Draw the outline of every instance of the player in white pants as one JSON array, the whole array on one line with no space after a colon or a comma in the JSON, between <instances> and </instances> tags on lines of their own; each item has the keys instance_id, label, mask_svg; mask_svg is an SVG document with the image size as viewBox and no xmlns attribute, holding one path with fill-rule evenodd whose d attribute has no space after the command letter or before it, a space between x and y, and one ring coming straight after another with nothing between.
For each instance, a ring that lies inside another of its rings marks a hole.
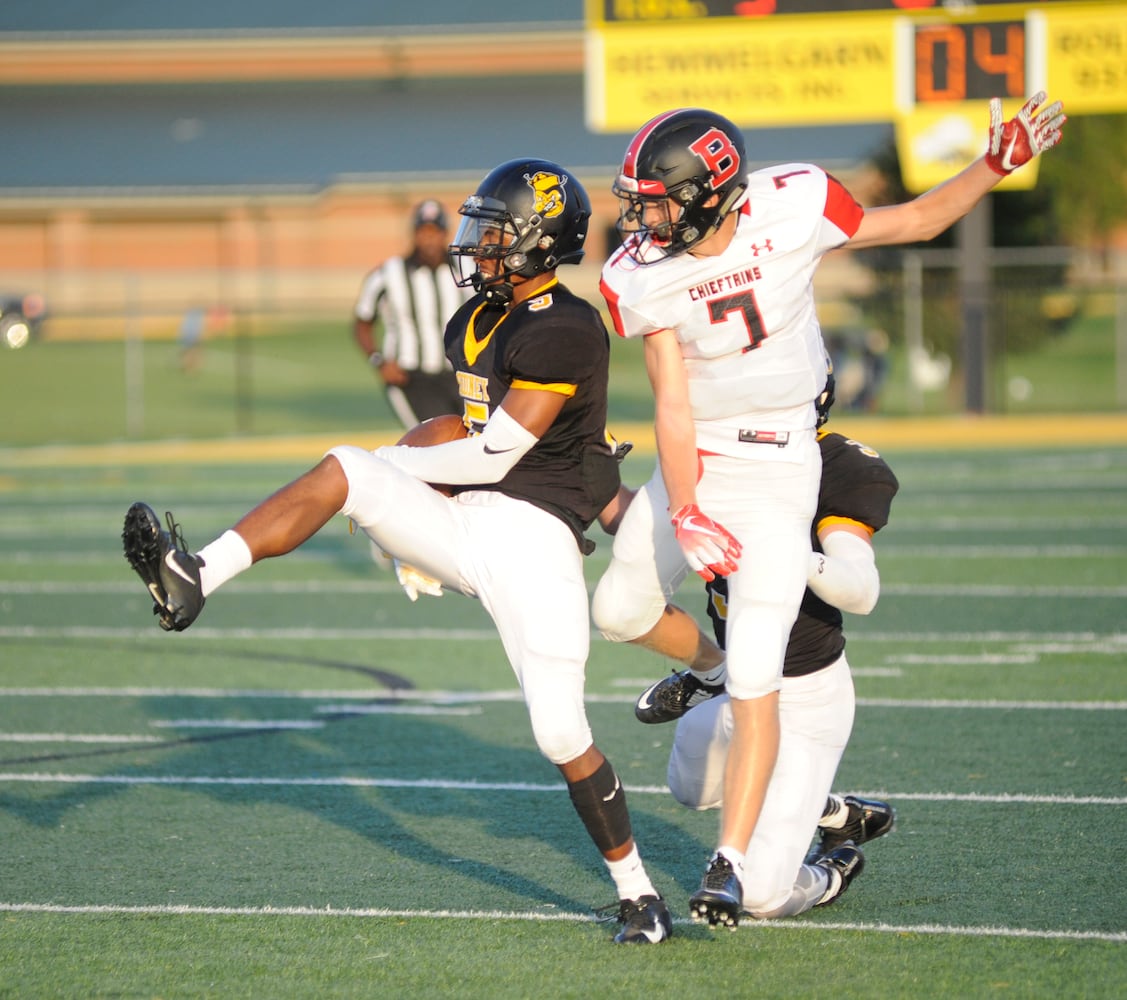
<instances>
[{"instance_id":1,"label":"player in white pants","mask_svg":"<svg viewBox=\"0 0 1127 1000\"><path fill-rule=\"evenodd\" d=\"M779 747L779 689L785 644L799 606L810 549L805 529L813 510L819 474L814 401L825 388L825 356L813 295L813 276L823 254L841 246L865 247L930 240L962 217L1007 174L1059 141L1064 117L1059 102L1039 109L1046 96L1038 93L1012 120L1002 123L1001 102L992 102L988 153L960 173L912 202L865 211L837 180L812 163L791 163L747 173L743 135L733 123L709 110L681 109L658 115L633 136L614 186L624 241L603 267L601 288L620 336L644 338L645 363L654 392L659 467L646 504L630 506L619 531L627 538L644 532L638 521L650 510L655 569L629 574L644 591L612 585L616 599L595 600L595 623L611 639L653 644L679 549L683 573L692 568L705 579L731 574L727 679L734 720L718 845L690 907L694 919L735 927L742 909L744 854L760 815ZM658 475L666 488L667 512L655 485Z\"/></svg>"},{"instance_id":2,"label":"player in white pants","mask_svg":"<svg viewBox=\"0 0 1127 1000\"><path fill-rule=\"evenodd\" d=\"M854 717L854 689L844 652L832 666L803 677L784 679L779 697L780 741L777 761L756 828L746 851L742 909L759 919L793 916L838 897L847 884L826 865L803 864L812 835L822 816L840 759L849 738ZM721 695L694 706L678 723L666 777L672 794L680 803L696 810L719 808L723 801L723 775L731 739L732 719L728 695Z\"/></svg>"},{"instance_id":3,"label":"player in white pants","mask_svg":"<svg viewBox=\"0 0 1127 1000\"><path fill-rule=\"evenodd\" d=\"M198 553L188 552L171 517L166 533L148 505L135 503L127 513L122 539L126 556L153 596L162 628L187 629L217 588L261 559L284 555L303 543L339 513L349 518L389 554L442 584L481 601L494 621L522 688L536 744L565 779L572 805L603 858L618 891L616 943L659 943L673 932L669 909L649 879L634 840L625 792L612 766L593 741L584 706L584 674L590 638L588 599L581 559L594 545L583 535L620 487L618 461L606 435L609 335L599 311L558 282L557 266L579 262L592 209L577 178L549 161L520 159L497 166L462 205L463 221L451 252L468 267L461 284L472 284L477 294L455 313L446 328L445 347L459 386L468 436L420 447L400 445L370 451L350 446L334 447L315 468L274 493ZM446 497L430 484L449 484L456 496Z\"/></svg>"},{"instance_id":4,"label":"player in white pants","mask_svg":"<svg viewBox=\"0 0 1127 1000\"><path fill-rule=\"evenodd\" d=\"M837 899L865 864L859 846L892 830L895 811L885 802L831 794L834 777L852 728L855 697L845 652L842 610L867 615L876 604L880 584L870 537L886 524L898 484L892 470L874 450L823 428L817 435L823 461L817 513L811 526L814 554L808 565L807 589L788 643L779 695L780 748L759 821L746 851L742 909L758 918L789 917ZM723 778L733 732L730 700L722 685L707 683L726 642L729 581L721 576L707 584L709 615L713 622L717 646L700 634L687 643L653 644L655 651L704 668L678 672L650 686L639 698L635 711L640 721L651 724L678 720L668 768L668 784L676 800L693 809L713 809L723 805ZM662 613L666 636L670 627L698 631L694 618L670 605ZM832 401L832 390L819 402L819 420L825 419ZM820 843L807 855L807 847L820 826Z\"/></svg>"}]
</instances>

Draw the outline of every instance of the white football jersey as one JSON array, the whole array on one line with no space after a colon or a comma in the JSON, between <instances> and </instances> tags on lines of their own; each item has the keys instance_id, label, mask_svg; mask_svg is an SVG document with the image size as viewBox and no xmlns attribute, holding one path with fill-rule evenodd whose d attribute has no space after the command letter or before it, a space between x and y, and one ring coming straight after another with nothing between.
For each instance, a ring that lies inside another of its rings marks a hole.
<instances>
[{"instance_id":1,"label":"white football jersey","mask_svg":"<svg viewBox=\"0 0 1127 1000\"><path fill-rule=\"evenodd\" d=\"M772 430L797 430L814 426L813 402L826 385L826 355L815 310L812 280L821 255L847 242L859 226L864 211L837 180L812 164L792 163L759 170L749 175L749 189L731 245L717 257L698 257L688 254L663 259L653 247L654 263L638 264L624 248L616 251L604 266L600 285L619 335L636 338L668 328L675 332L686 363L692 407L701 447L714 447L716 437L731 440L731 434L717 432L730 427Z\"/></svg>"}]
</instances>

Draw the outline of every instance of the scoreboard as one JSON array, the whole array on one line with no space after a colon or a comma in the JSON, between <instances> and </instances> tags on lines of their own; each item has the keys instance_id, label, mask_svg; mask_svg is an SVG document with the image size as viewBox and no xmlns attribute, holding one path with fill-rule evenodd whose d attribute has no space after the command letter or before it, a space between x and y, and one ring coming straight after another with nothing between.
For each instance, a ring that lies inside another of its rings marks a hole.
<instances>
[{"instance_id":1,"label":"scoreboard","mask_svg":"<svg viewBox=\"0 0 1127 1000\"><path fill-rule=\"evenodd\" d=\"M632 132L652 116L674 107L703 106L724 114L742 127L801 126L894 122L907 187L921 191L953 174L982 153L986 143L989 98L1001 96L1007 117L1040 88L1063 102L1068 115L1127 112L1127 4L1121 2L1054 0L1038 3L1003 0L982 4L947 0L587 0L586 111L588 127L597 132ZM1009 186L1030 186L1035 180L1034 164L1006 179Z\"/></svg>"}]
</instances>

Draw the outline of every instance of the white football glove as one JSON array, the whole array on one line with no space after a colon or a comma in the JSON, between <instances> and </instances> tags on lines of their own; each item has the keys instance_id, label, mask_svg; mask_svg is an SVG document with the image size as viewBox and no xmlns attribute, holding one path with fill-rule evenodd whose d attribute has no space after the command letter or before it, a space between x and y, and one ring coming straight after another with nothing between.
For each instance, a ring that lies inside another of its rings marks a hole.
<instances>
[{"instance_id":1,"label":"white football glove","mask_svg":"<svg viewBox=\"0 0 1127 1000\"><path fill-rule=\"evenodd\" d=\"M436 597L441 597L443 593L441 582L423 573L411 565L403 563L399 559L394 559L393 564L398 582L410 600L416 602L420 593Z\"/></svg>"}]
</instances>

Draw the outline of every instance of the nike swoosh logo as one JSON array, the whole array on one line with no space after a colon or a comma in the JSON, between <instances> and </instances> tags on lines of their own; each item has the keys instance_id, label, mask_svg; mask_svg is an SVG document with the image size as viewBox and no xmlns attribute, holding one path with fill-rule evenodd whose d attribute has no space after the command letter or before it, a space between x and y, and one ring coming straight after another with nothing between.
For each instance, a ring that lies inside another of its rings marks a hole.
<instances>
[{"instance_id":1,"label":"nike swoosh logo","mask_svg":"<svg viewBox=\"0 0 1127 1000\"><path fill-rule=\"evenodd\" d=\"M681 524L683 528L714 536L716 533L710 526L703 522L698 520L696 515L690 515L682 520Z\"/></svg>"},{"instance_id":2,"label":"nike swoosh logo","mask_svg":"<svg viewBox=\"0 0 1127 1000\"><path fill-rule=\"evenodd\" d=\"M494 455L503 454L513 451L515 446L513 447L502 449L493 449L486 444L483 447L484 453L488 455Z\"/></svg>"},{"instance_id":3,"label":"nike swoosh logo","mask_svg":"<svg viewBox=\"0 0 1127 1000\"><path fill-rule=\"evenodd\" d=\"M1013 162L1012 157L1017 141L1018 135L1015 133L1010 142L1001 161L1002 168L1010 172L1020 165Z\"/></svg>"},{"instance_id":4,"label":"nike swoosh logo","mask_svg":"<svg viewBox=\"0 0 1127 1000\"><path fill-rule=\"evenodd\" d=\"M656 926L652 928L645 928L641 931L650 943L660 943L664 938L664 933L660 927Z\"/></svg>"},{"instance_id":5,"label":"nike swoosh logo","mask_svg":"<svg viewBox=\"0 0 1127 1000\"><path fill-rule=\"evenodd\" d=\"M175 558L175 550L170 549L164 559L165 566L182 579L190 584L195 585L196 581L181 568Z\"/></svg>"},{"instance_id":6,"label":"nike swoosh logo","mask_svg":"<svg viewBox=\"0 0 1127 1000\"><path fill-rule=\"evenodd\" d=\"M609 802L617 794L621 787L619 778L616 774L616 781L615 786L612 792L602 798L604 802Z\"/></svg>"}]
</instances>

